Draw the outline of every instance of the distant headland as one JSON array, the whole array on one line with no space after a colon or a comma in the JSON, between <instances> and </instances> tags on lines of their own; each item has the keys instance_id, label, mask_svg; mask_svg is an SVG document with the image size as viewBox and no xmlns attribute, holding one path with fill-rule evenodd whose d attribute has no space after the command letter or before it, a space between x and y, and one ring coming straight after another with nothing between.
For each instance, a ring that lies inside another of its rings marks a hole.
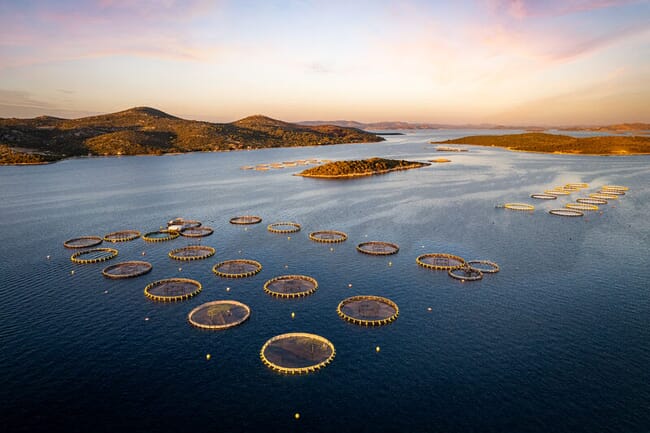
<instances>
[{"instance_id":1,"label":"distant headland","mask_svg":"<svg viewBox=\"0 0 650 433\"><path fill-rule=\"evenodd\" d=\"M463 144L485 146L502 147L515 151L570 154L599 155L619 155L650 154L650 137L632 136L615 136L573 137L564 135L540 133L526 133L522 134L469 136L461 138L431 143L452 144Z\"/></svg>"},{"instance_id":2,"label":"distant headland","mask_svg":"<svg viewBox=\"0 0 650 433\"><path fill-rule=\"evenodd\" d=\"M429 163L401 160L395 160L380 158L371 158L364 160L359 160L337 161L318 166L308 169L296 174L297 176L332 179L360 177L388 173L394 171L418 168L430 165Z\"/></svg>"},{"instance_id":3,"label":"distant headland","mask_svg":"<svg viewBox=\"0 0 650 433\"><path fill-rule=\"evenodd\" d=\"M0 119L0 164L36 164L56 161L68 157L80 156L129 155L155 155L201 151L223 151L281 147L314 146L347 143L363 143L384 141L382 137L356 128L328 125L308 126L284 122L259 115L252 116L230 123L215 123L182 119L149 107L136 107L121 112L75 119L65 119L47 116L42 116L30 119Z\"/></svg>"}]
</instances>

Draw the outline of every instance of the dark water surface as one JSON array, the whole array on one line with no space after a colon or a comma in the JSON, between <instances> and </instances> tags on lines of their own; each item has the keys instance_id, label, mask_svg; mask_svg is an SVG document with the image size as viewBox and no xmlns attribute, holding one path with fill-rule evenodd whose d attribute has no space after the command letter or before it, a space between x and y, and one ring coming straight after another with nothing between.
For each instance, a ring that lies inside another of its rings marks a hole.
<instances>
[{"instance_id":1,"label":"dark water surface","mask_svg":"<svg viewBox=\"0 0 650 433\"><path fill-rule=\"evenodd\" d=\"M650 432L650 156L598 157L535 154L468 146L470 153L438 153L428 140L468 135L468 131L425 131L387 138L386 143L156 157L136 157L69 160L46 166L0 167L0 350L0 422L5 431L41 431L391 432ZM200 241L217 249L215 257L194 262L178 262L167 258L168 251L197 241L186 237L153 245L140 240L115 244L120 256L106 263L75 265L61 243L70 238L129 229L153 231L177 215L201 220L215 231ZM327 181L290 176L302 167L263 172L239 170L242 165L312 158L351 159L375 156L420 159L448 157L453 163L349 181ZM327 338L337 347L334 362L315 374L291 377L273 373L259 360L259 349L273 335L295 331L312 332ZM551 202L535 201L528 195L570 182L588 182L592 193L603 183L630 186L628 194L583 218L554 217L546 211L575 199L580 193ZM399 304L400 316L393 324L365 329L342 321L335 308L343 298L361 294L385 296ZM429 251L497 261L502 271L477 282L460 283L443 273L418 267L414 258ZM218 299L235 299L251 306L251 318L242 325L222 332L205 332L188 325L187 313L199 304ZM204 291L189 301L167 304L147 300L142 291L150 281L177 276L198 279ZM285 274L306 274L319 280L317 293L302 299L274 299L261 290L266 279ZM244 257L262 262L263 270L254 277L228 281L210 272L215 262ZM130 280L105 280L100 270L116 261L145 259L154 265L152 273ZM356 244L373 239L400 245L398 255L377 258L356 252ZM349 240L332 246L308 240L310 230L345 230ZM265 225L280 221L299 221L304 229L289 236L269 233ZM509 201L536 204L535 213L512 212L494 206ZM256 226L229 225L231 216L257 214L265 220Z\"/></svg>"}]
</instances>

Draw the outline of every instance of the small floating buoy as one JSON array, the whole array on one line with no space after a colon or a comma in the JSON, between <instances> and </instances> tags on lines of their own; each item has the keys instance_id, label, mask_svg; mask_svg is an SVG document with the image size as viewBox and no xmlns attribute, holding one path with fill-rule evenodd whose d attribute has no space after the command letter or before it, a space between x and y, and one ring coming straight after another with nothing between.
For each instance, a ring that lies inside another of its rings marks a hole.
<instances>
[{"instance_id":1,"label":"small floating buoy","mask_svg":"<svg viewBox=\"0 0 650 433\"><path fill-rule=\"evenodd\" d=\"M229 292L230 291L230 287L226 287L226 291Z\"/></svg>"},{"instance_id":2,"label":"small floating buoy","mask_svg":"<svg viewBox=\"0 0 650 433\"><path fill-rule=\"evenodd\" d=\"M246 227L245 226L244 231L247 231L249 229Z\"/></svg>"},{"instance_id":3,"label":"small floating buoy","mask_svg":"<svg viewBox=\"0 0 650 433\"><path fill-rule=\"evenodd\" d=\"M392 261L389 261L388 264L388 266L392 266Z\"/></svg>"},{"instance_id":4,"label":"small floating buoy","mask_svg":"<svg viewBox=\"0 0 650 433\"><path fill-rule=\"evenodd\" d=\"M207 353L209 354L206 354L206 360L210 360L211 358L211 354Z\"/></svg>"},{"instance_id":5,"label":"small floating buoy","mask_svg":"<svg viewBox=\"0 0 650 433\"><path fill-rule=\"evenodd\" d=\"M49 260L51 256L49 255L46 256L47 260Z\"/></svg>"},{"instance_id":6,"label":"small floating buoy","mask_svg":"<svg viewBox=\"0 0 650 433\"><path fill-rule=\"evenodd\" d=\"M380 346L376 346L376 352L380 352Z\"/></svg>"},{"instance_id":7,"label":"small floating buoy","mask_svg":"<svg viewBox=\"0 0 650 433\"><path fill-rule=\"evenodd\" d=\"M108 294L108 290L106 290L105 289L104 294Z\"/></svg>"},{"instance_id":8,"label":"small floating buoy","mask_svg":"<svg viewBox=\"0 0 650 433\"><path fill-rule=\"evenodd\" d=\"M146 254L146 253L144 250L142 253L142 256L145 256Z\"/></svg>"},{"instance_id":9,"label":"small floating buoy","mask_svg":"<svg viewBox=\"0 0 650 433\"><path fill-rule=\"evenodd\" d=\"M433 308L429 307L428 306L427 311L431 312L433 310L431 309Z\"/></svg>"},{"instance_id":10,"label":"small floating buoy","mask_svg":"<svg viewBox=\"0 0 650 433\"><path fill-rule=\"evenodd\" d=\"M295 312L293 312L292 311L291 316L292 319L295 318Z\"/></svg>"},{"instance_id":11,"label":"small floating buoy","mask_svg":"<svg viewBox=\"0 0 650 433\"><path fill-rule=\"evenodd\" d=\"M332 247L330 247L330 251L334 251L334 248Z\"/></svg>"},{"instance_id":12,"label":"small floating buoy","mask_svg":"<svg viewBox=\"0 0 650 433\"><path fill-rule=\"evenodd\" d=\"M145 317L144 321L145 319L145 321L149 321L149 317Z\"/></svg>"},{"instance_id":13,"label":"small floating buoy","mask_svg":"<svg viewBox=\"0 0 650 433\"><path fill-rule=\"evenodd\" d=\"M288 269L288 265L283 266L286 268L284 269Z\"/></svg>"},{"instance_id":14,"label":"small floating buoy","mask_svg":"<svg viewBox=\"0 0 650 433\"><path fill-rule=\"evenodd\" d=\"M73 270L69 273L72 275L74 275L75 271Z\"/></svg>"},{"instance_id":15,"label":"small floating buoy","mask_svg":"<svg viewBox=\"0 0 650 433\"><path fill-rule=\"evenodd\" d=\"M350 284L349 282L348 287L351 288L352 286L351 282Z\"/></svg>"},{"instance_id":16,"label":"small floating buoy","mask_svg":"<svg viewBox=\"0 0 650 433\"><path fill-rule=\"evenodd\" d=\"M178 270L179 272L182 271L182 267L179 267Z\"/></svg>"},{"instance_id":17,"label":"small floating buoy","mask_svg":"<svg viewBox=\"0 0 650 433\"><path fill-rule=\"evenodd\" d=\"M286 238L289 240L291 240L291 237L289 236Z\"/></svg>"},{"instance_id":18,"label":"small floating buoy","mask_svg":"<svg viewBox=\"0 0 650 433\"><path fill-rule=\"evenodd\" d=\"M299 413L295 413L294 416L294 417L297 421L300 417L300 414Z\"/></svg>"}]
</instances>

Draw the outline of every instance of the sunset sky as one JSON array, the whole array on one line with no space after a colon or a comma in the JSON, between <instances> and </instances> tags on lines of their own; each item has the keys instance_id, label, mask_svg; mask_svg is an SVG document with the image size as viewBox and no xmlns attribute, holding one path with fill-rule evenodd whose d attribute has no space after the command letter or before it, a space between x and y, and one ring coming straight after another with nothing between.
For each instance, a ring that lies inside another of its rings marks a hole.
<instances>
[{"instance_id":1,"label":"sunset sky","mask_svg":"<svg viewBox=\"0 0 650 433\"><path fill-rule=\"evenodd\" d=\"M0 117L31 117L44 114L71 117L122 110L134 106L151 106L181 117L217 121L231 121L257 113L288 121L348 119L362 121L402 120L444 123L571 124L603 124L640 121L650 122L650 1L583 0L371 1L270 1L132 0L60 1L0 0Z\"/></svg>"}]
</instances>

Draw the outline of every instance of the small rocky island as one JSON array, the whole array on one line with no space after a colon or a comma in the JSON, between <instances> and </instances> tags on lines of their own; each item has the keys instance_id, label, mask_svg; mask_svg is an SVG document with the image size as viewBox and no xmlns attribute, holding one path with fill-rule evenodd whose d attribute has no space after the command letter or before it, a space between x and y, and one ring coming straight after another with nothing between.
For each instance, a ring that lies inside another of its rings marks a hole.
<instances>
[{"instance_id":1,"label":"small rocky island","mask_svg":"<svg viewBox=\"0 0 650 433\"><path fill-rule=\"evenodd\" d=\"M308 169L296 174L296 175L306 177L335 179L333 178L350 178L382 174L394 171L418 168L430 165L429 163L401 160L394 160L374 157L376 158L361 160L336 161Z\"/></svg>"}]
</instances>

